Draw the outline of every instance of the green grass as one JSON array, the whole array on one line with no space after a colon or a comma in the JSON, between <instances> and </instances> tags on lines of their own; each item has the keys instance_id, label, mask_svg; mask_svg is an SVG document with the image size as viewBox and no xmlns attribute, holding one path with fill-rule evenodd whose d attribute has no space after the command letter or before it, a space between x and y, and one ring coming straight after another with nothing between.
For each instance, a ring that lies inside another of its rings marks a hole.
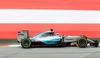
<instances>
[{"instance_id":1,"label":"green grass","mask_svg":"<svg viewBox=\"0 0 100 58\"><path fill-rule=\"evenodd\" d=\"M0 39L0 44L19 44L16 39Z\"/></svg>"},{"instance_id":2,"label":"green grass","mask_svg":"<svg viewBox=\"0 0 100 58\"><path fill-rule=\"evenodd\" d=\"M91 38L93 40L98 40L99 44L100 42L100 38L93 39Z\"/></svg>"}]
</instances>

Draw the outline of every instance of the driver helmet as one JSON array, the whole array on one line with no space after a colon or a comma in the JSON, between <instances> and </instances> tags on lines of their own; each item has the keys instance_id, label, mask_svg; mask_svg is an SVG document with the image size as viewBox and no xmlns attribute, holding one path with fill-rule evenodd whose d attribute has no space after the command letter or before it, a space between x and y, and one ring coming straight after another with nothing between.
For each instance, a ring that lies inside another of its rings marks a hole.
<instances>
[{"instance_id":1,"label":"driver helmet","mask_svg":"<svg viewBox=\"0 0 100 58\"><path fill-rule=\"evenodd\" d=\"M55 34L58 36L60 36L60 34L58 33Z\"/></svg>"}]
</instances>

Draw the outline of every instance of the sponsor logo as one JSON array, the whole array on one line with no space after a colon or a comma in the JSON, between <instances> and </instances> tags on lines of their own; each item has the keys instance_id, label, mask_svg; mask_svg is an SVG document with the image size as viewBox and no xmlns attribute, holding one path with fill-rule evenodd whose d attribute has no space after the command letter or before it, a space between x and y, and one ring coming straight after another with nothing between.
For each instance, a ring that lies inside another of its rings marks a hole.
<instances>
[{"instance_id":1,"label":"sponsor logo","mask_svg":"<svg viewBox=\"0 0 100 58\"><path fill-rule=\"evenodd\" d=\"M72 39L64 39L67 40L74 40Z\"/></svg>"}]
</instances>

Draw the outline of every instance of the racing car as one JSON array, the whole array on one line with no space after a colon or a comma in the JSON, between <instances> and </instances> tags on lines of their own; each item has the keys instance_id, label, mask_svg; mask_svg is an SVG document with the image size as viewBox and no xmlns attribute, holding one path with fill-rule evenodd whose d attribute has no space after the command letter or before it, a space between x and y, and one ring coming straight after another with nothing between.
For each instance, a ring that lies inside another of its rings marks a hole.
<instances>
[{"instance_id":1,"label":"racing car","mask_svg":"<svg viewBox=\"0 0 100 58\"><path fill-rule=\"evenodd\" d=\"M99 45L98 41L97 40L93 40L89 39L84 35L76 36L70 36L62 35L62 37L59 33L55 33L53 29L49 29L51 30L48 30L38 33L34 35L30 36L29 36L28 32L29 34L28 30L23 30L18 32L18 36L17 39L18 43L21 43L21 46L24 48L28 48L32 47L36 45L47 45L52 46L50 45L57 46L61 46L66 47L64 46L69 46L72 44L70 43L76 42L74 43L78 45L78 47L83 48L87 47L87 44L90 44L90 46L98 47Z\"/></svg>"}]
</instances>

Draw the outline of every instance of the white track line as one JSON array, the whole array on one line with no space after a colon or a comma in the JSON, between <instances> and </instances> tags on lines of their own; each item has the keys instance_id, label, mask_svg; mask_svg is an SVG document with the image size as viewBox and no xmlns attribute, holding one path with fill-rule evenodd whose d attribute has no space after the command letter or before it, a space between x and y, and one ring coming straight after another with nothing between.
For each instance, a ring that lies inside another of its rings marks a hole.
<instances>
[{"instance_id":1,"label":"white track line","mask_svg":"<svg viewBox=\"0 0 100 58\"><path fill-rule=\"evenodd\" d=\"M21 45L8 45L8 47L21 47Z\"/></svg>"}]
</instances>

